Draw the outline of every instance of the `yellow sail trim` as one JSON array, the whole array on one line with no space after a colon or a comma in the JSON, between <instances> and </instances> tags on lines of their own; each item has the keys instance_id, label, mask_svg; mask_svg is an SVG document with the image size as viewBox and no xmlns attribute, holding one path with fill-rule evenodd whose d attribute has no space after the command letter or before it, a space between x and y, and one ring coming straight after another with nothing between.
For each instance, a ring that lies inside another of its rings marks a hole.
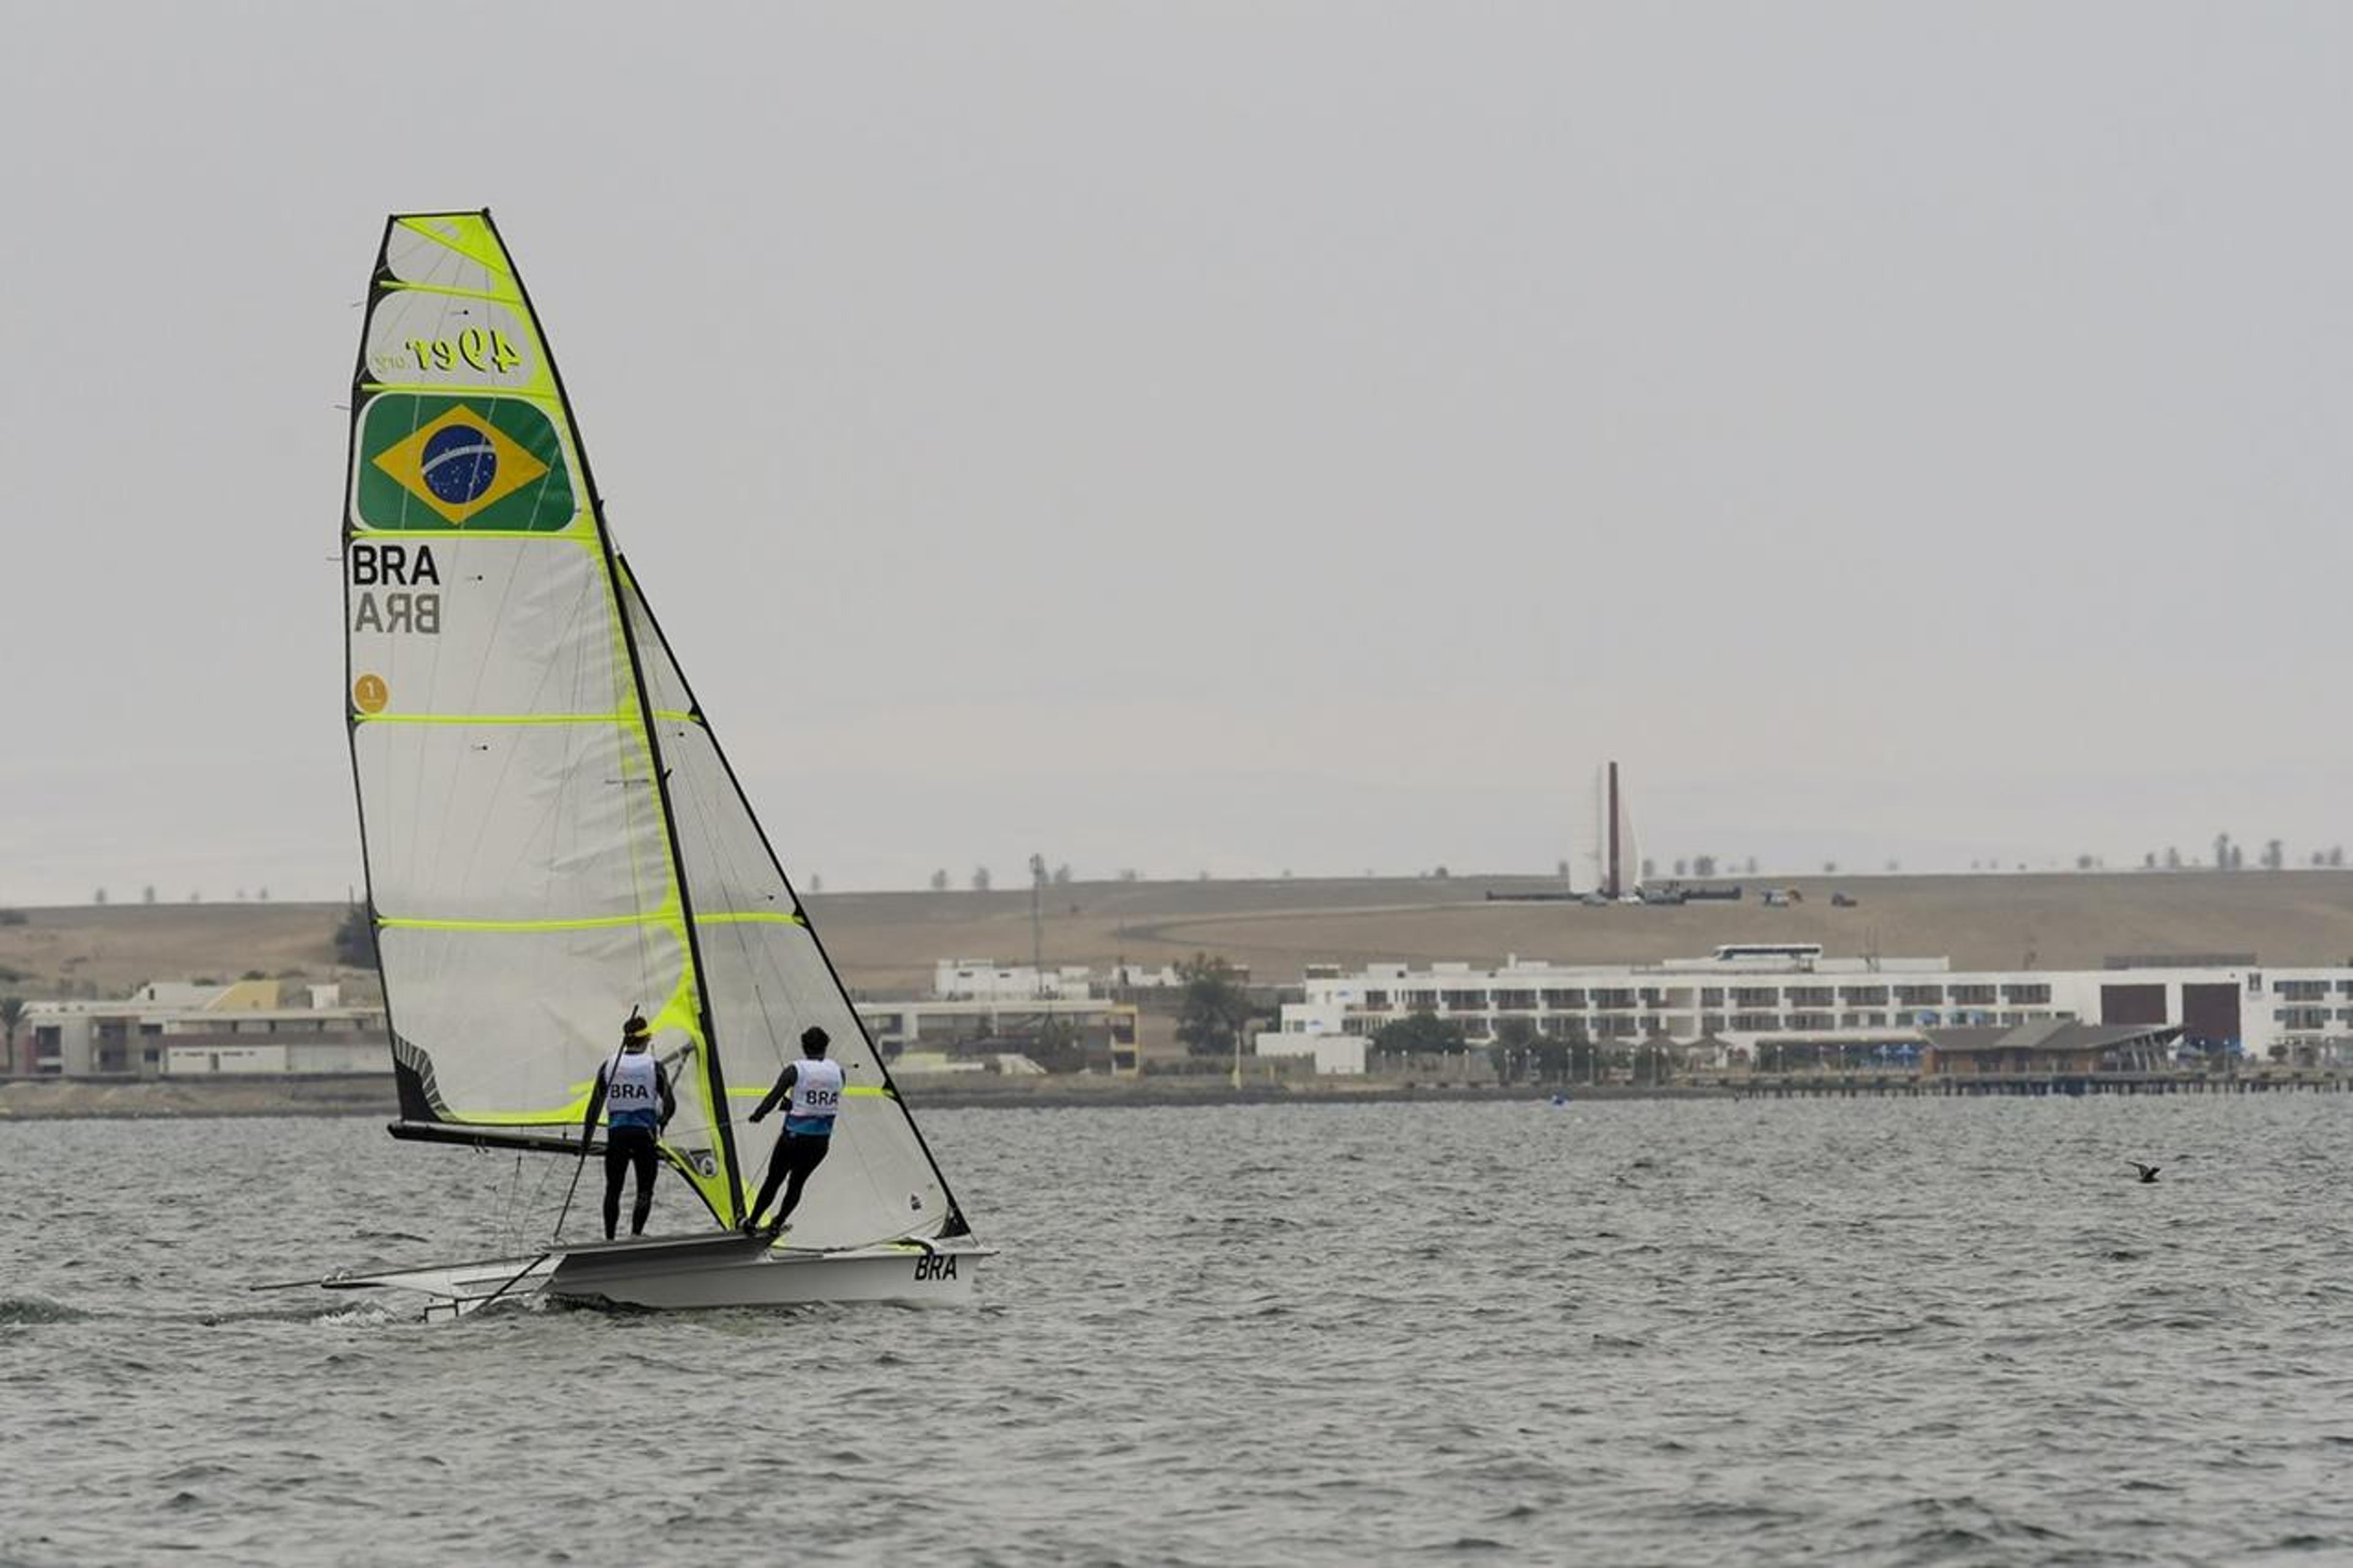
<instances>
[{"instance_id":1,"label":"yellow sail trim","mask_svg":"<svg viewBox=\"0 0 2353 1568\"><path fill-rule=\"evenodd\" d=\"M713 1166L708 1175L699 1169L691 1152L666 1136L659 1142L675 1156L672 1164L683 1178L702 1192L723 1225L733 1226L741 1216L741 1194L729 1192L718 1166L722 1131L719 1122L726 1117L726 1107L710 1093L708 1043L702 1032L696 976L690 958L682 922L673 920L670 923L679 944L681 965L678 984L661 1008L649 1022L657 1033L665 1027L676 1027L691 1041L692 1059L680 1061L677 1089L682 1105L690 1074L702 1083L702 1101L712 1119L704 1130L712 1142L702 1152Z\"/></svg>"},{"instance_id":2,"label":"yellow sail trim","mask_svg":"<svg viewBox=\"0 0 2353 1568\"><path fill-rule=\"evenodd\" d=\"M512 282L512 267L501 247L479 215L453 214L400 217L400 226Z\"/></svg>"},{"instance_id":3,"label":"yellow sail trim","mask_svg":"<svg viewBox=\"0 0 2353 1568\"><path fill-rule=\"evenodd\" d=\"M461 534L447 529L432 530L385 529L364 527L353 530L353 536L369 542L383 541L418 540L445 544L459 541L512 540L573 544L596 547L597 540L593 526L577 522L561 531L537 531L466 528Z\"/></svg>"},{"instance_id":4,"label":"yellow sail trim","mask_svg":"<svg viewBox=\"0 0 2353 1568\"><path fill-rule=\"evenodd\" d=\"M493 291L478 290L454 286L393 279L385 282L385 292L414 292L507 304L517 303L520 295L511 291L503 294Z\"/></svg>"},{"instance_id":5,"label":"yellow sail trim","mask_svg":"<svg viewBox=\"0 0 2353 1568\"><path fill-rule=\"evenodd\" d=\"M494 714L355 713L358 721L369 723L413 723L492 726L607 724L636 728L641 726L638 710L634 706L627 710L603 713ZM685 711L655 710L657 721L694 722L693 715Z\"/></svg>"},{"instance_id":6,"label":"yellow sail trim","mask_svg":"<svg viewBox=\"0 0 2353 1568\"><path fill-rule=\"evenodd\" d=\"M548 1126L567 1124L577 1125L585 1113L586 1099L585 1094L568 1108L530 1112L494 1112L452 1108L449 1113L452 1124L491 1126Z\"/></svg>"},{"instance_id":7,"label":"yellow sail trim","mask_svg":"<svg viewBox=\"0 0 2353 1568\"><path fill-rule=\"evenodd\" d=\"M444 396L453 395L453 388L479 396L535 402L558 407L562 405L552 390L536 390L490 383L480 384L369 382L362 384L362 389L368 394L388 393Z\"/></svg>"},{"instance_id":8,"label":"yellow sail trim","mask_svg":"<svg viewBox=\"0 0 2353 1568\"><path fill-rule=\"evenodd\" d=\"M525 1111L496 1111L451 1108L449 1114L457 1122L479 1125L550 1126L579 1123L585 1115L589 1100L594 1091L594 1076L567 1087L574 1097L567 1106L554 1109Z\"/></svg>"},{"instance_id":9,"label":"yellow sail trim","mask_svg":"<svg viewBox=\"0 0 2353 1568\"><path fill-rule=\"evenodd\" d=\"M683 941L683 924L675 907L639 914L533 920L501 920L414 917L379 917L375 924L386 929L525 933L639 927L669 929ZM799 916L769 911L720 911L696 915L696 922L804 924Z\"/></svg>"},{"instance_id":10,"label":"yellow sail trim","mask_svg":"<svg viewBox=\"0 0 2353 1568\"><path fill-rule=\"evenodd\" d=\"M376 923L384 929L514 933L547 932L636 927L678 927L681 923L675 911L562 919L507 921L475 919L444 919L408 917L379 917Z\"/></svg>"}]
</instances>

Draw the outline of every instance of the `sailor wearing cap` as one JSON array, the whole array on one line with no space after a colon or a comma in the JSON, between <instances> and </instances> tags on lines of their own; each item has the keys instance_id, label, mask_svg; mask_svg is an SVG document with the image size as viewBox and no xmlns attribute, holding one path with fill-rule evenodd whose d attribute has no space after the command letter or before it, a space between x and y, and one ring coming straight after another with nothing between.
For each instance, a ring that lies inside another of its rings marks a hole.
<instances>
[{"instance_id":1,"label":"sailor wearing cap","mask_svg":"<svg viewBox=\"0 0 2353 1568\"><path fill-rule=\"evenodd\" d=\"M653 1184L658 1163L657 1137L675 1110L675 1100L667 1075L650 1050L650 1030L634 1008L624 1026L620 1050L601 1067L583 1120L583 1146L594 1133L601 1108L607 1123L603 1215L606 1238L615 1238L624 1173L634 1166L637 1180L630 1233L641 1236L650 1212Z\"/></svg>"}]
</instances>

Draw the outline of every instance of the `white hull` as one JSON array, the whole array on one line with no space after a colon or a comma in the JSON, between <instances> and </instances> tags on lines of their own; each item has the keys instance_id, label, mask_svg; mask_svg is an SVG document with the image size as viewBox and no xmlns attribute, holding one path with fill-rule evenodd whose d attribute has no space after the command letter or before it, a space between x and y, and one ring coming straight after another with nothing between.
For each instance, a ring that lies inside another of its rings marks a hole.
<instances>
[{"instance_id":1,"label":"white hull","mask_svg":"<svg viewBox=\"0 0 2353 1568\"><path fill-rule=\"evenodd\" d=\"M833 1301L963 1302L970 1300L980 1259L993 1253L966 1240L932 1244L928 1249L910 1244L819 1253L773 1247L756 1239L718 1235L602 1244L418 1269L332 1277L321 1283L332 1289L396 1289L423 1294L427 1319L464 1316L492 1302L535 1297L653 1310L767 1307Z\"/></svg>"}]
</instances>

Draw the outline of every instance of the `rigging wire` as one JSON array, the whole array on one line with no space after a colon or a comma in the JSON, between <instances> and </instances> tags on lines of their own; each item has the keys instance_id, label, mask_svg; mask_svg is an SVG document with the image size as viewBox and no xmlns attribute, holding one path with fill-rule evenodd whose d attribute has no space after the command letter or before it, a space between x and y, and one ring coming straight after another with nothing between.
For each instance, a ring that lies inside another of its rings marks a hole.
<instances>
[{"instance_id":1,"label":"rigging wire","mask_svg":"<svg viewBox=\"0 0 2353 1568\"><path fill-rule=\"evenodd\" d=\"M726 773L706 719L678 726L679 759L670 794L683 844L691 832L706 865L719 868L732 910L780 902L798 913L787 879L764 843L748 857L736 855L726 830L741 822L758 833L749 803ZM844 1057L870 1043L849 997L828 974L808 995L797 984L788 960L799 945L814 956L814 936L804 927L731 922L721 938L703 933L706 961L725 942L750 980L769 1054L770 1082L795 1058L793 1029L778 1029L763 976L779 991L792 1018L826 1019L835 1005L850 1012L850 1026L839 1047ZM843 1137L830 1162L841 1176L855 1171L880 1212L894 1213L905 1194L903 1173L893 1170L885 1146L851 1134ZM641 657L660 666L685 696L684 680L657 626L641 641ZM651 624L633 581L629 586L640 626ZM722 998L714 993L709 999L714 1015L721 1011ZM936 1168L925 1158L923 1168L938 1183ZM761 887L773 877L776 892ZM925 1223L942 1216L925 1212Z\"/></svg>"}]
</instances>

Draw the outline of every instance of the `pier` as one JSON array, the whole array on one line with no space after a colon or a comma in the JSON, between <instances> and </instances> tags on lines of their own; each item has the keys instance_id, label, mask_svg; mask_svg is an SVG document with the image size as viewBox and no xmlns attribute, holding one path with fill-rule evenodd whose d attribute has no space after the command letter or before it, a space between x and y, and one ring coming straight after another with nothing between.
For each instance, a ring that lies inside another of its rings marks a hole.
<instances>
[{"instance_id":1,"label":"pier","mask_svg":"<svg viewBox=\"0 0 2353 1568\"><path fill-rule=\"evenodd\" d=\"M2353 1085L2353 1072L2339 1068L2273 1068L2233 1073L2200 1071L2046 1071L1943 1074L1877 1070L1831 1070L1788 1073L1699 1072L1683 1077L1683 1083L1730 1092L1736 1098L1835 1098L2001 1096L2016 1097L2168 1094L2237 1094L2279 1092L2342 1092Z\"/></svg>"}]
</instances>

